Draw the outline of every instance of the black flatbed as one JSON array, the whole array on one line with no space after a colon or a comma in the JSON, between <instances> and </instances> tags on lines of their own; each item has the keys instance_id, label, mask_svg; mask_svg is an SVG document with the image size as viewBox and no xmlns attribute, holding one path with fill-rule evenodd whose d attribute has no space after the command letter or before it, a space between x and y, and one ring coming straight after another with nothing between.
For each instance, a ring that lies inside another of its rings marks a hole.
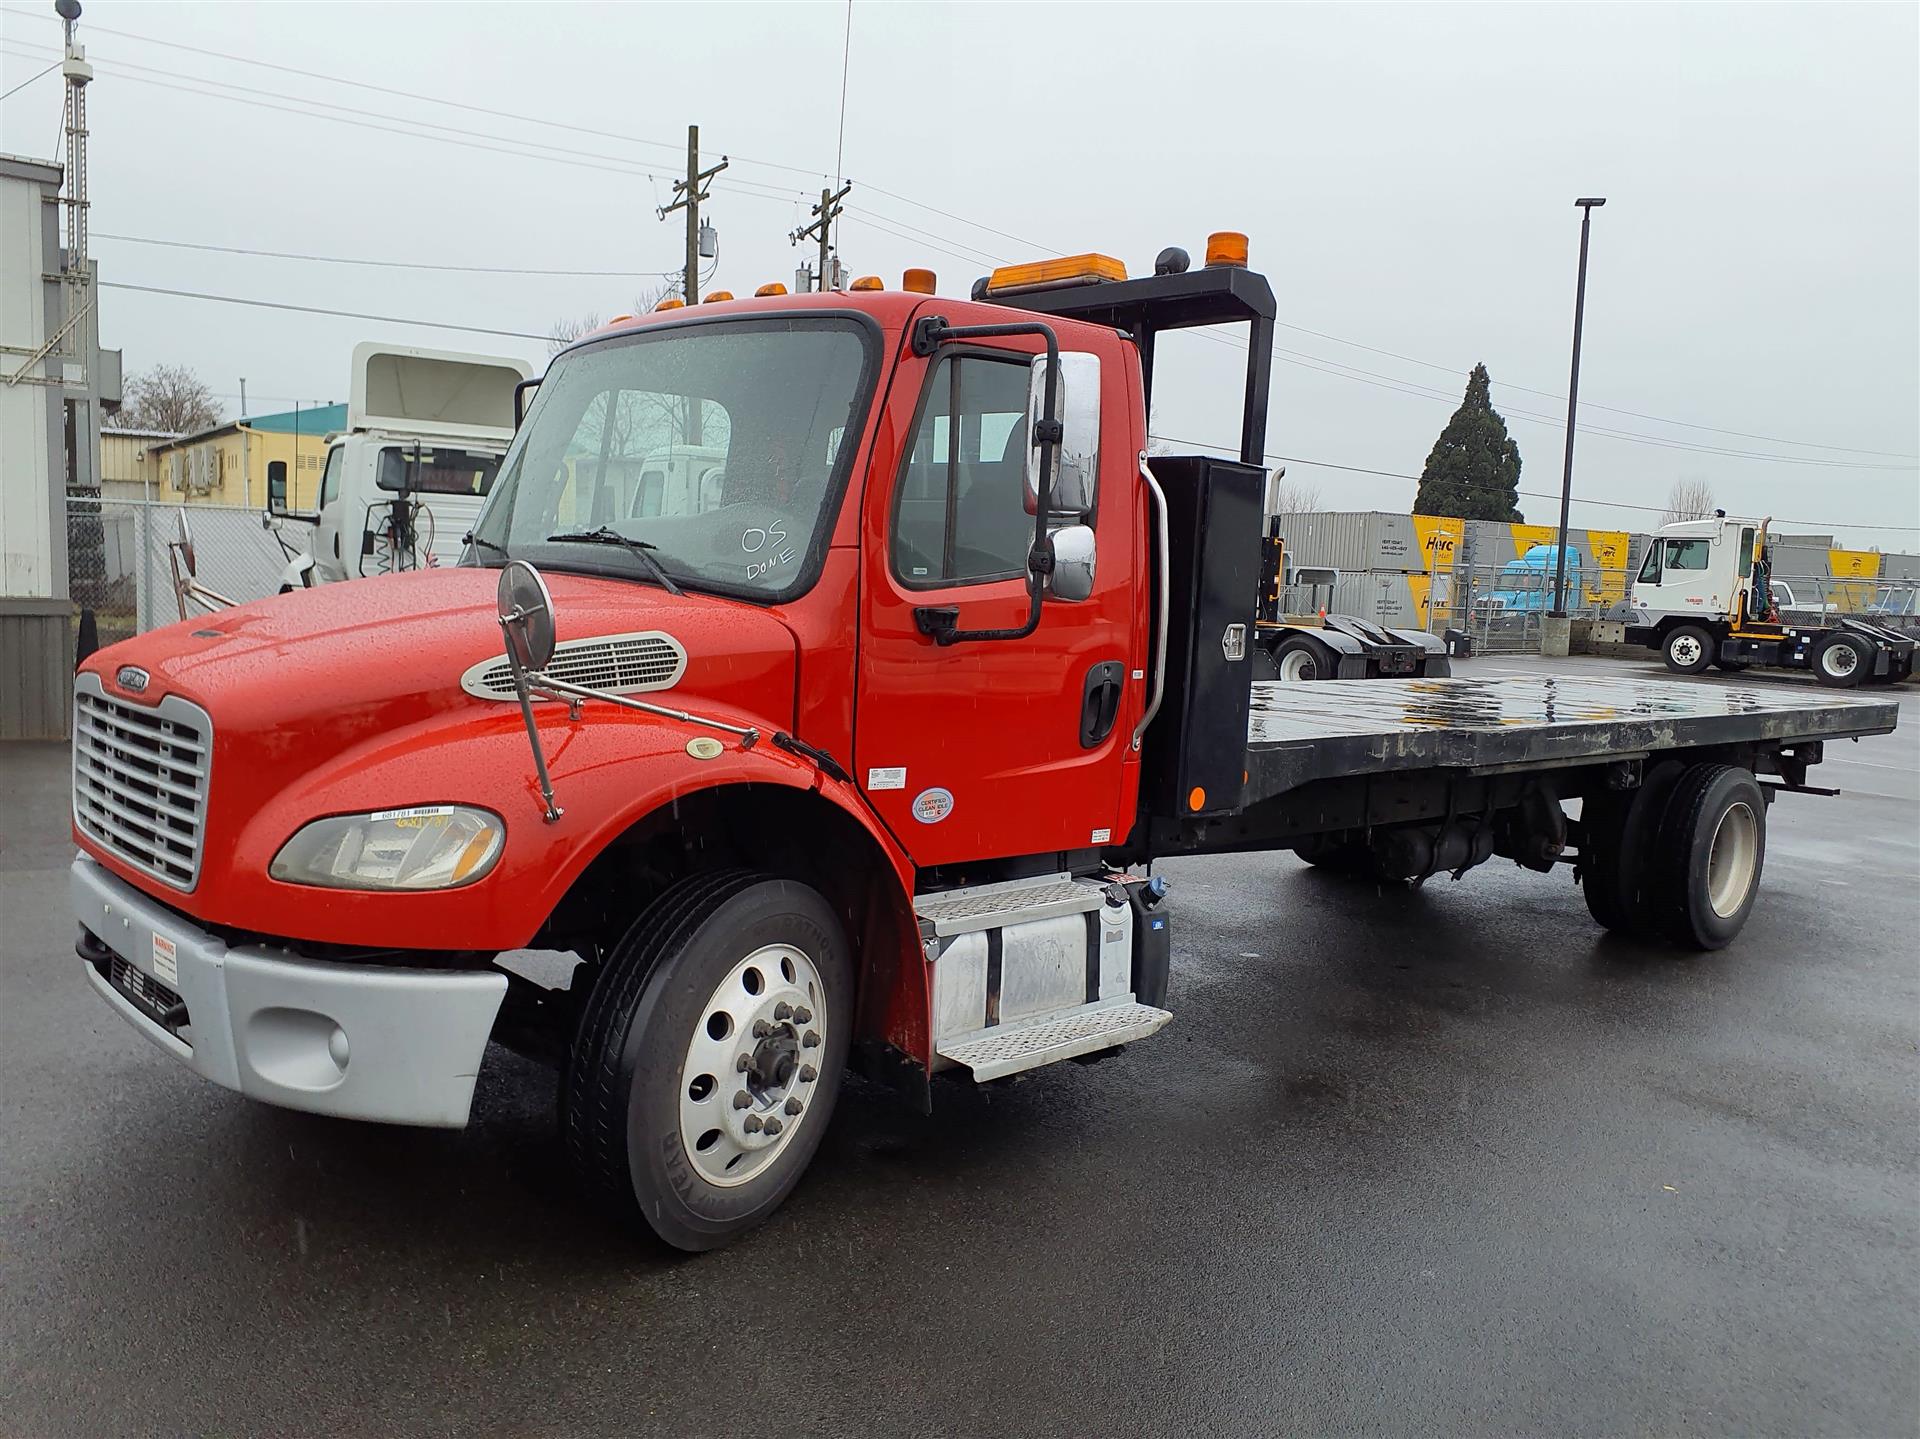
<instances>
[{"instance_id":1,"label":"black flatbed","mask_svg":"<svg viewBox=\"0 0 1920 1439\"><path fill-rule=\"evenodd\" d=\"M1812 694L1791 690L1624 677L1573 677L1548 675L1254 683L1250 710L1245 803L1257 803L1321 779L1427 769L1478 771L1605 761L1685 748L1759 742L1770 745L1887 733L1897 726L1897 701Z\"/></svg>"}]
</instances>

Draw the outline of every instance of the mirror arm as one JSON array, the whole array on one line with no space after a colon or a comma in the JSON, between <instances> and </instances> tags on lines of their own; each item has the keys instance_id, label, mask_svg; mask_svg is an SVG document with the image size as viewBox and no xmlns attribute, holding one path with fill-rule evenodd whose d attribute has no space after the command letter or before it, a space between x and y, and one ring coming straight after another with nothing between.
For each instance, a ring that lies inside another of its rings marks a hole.
<instances>
[{"instance_id":1,"label":"mirror arm","mask_svg":"<svg viewBox=\"0 0 1920 1439\"><path fill-rule=\"evenodd\" d=\"M1053 327L1036 321L992 325L952 326L943 316L929 315L916 320L911 335L911 352L923 358L932 354L941 344L958 341L1016 336L1038 336L1044 340L1047 363L1041 417L1033 426L1032 444L1041 449L1040 473L1035 515L1035 533L1028 559L1029 612L1024 623L1014 628L963 630L953 627L958 611L947 607L918 607L914 612L917 626L941 647L964 641L1020 640L1036 632L1041 618L1045 575L1052 571L1052 557L1046 527L1052 496L1053 465L1064 430L1058 415L1059 346Z\"/></svg>"},{"instance_id":2,"label":"mirror arm","mask_svg":"<svg viewBox=\"0 0 1920 1439\"><path fill-rule=\"evenodd\" d=\"M538 389L545 376L528 378L516 384L513 394L514 428L516 434L523 424L525 410L525 395L531 390Z\"/></svg>"},{"instance_id":3,"label":"mirror arm","mask_svg":"<svg viewBox=\"0 0 1920 1439\"><path fill-rule=\"evenodd\" d=\"M532 751L544 808L544 817L547 823L557 823L565 811L556 805L553 789L532 707L528 674L521 665L512 638L511 625L522 616L517 610L514 615L499 617L504 647L514 683L517 697Z\"/></svg>"}]
</instances>

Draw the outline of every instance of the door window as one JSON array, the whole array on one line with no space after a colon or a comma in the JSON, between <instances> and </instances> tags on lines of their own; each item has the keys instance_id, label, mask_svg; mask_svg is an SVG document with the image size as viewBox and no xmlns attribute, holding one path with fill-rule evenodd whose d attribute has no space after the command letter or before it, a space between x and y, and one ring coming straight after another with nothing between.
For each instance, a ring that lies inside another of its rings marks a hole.
<instances>
[{"instance_id":1,"label":"door window","mask_svg":"<svg viewBox=\"0 0 1920 1439\"><path fill-rule=\"evenodd\" d=\"M1671 539L1666 541L1664 566L1668 570L1679 571L1705 572L1709 567L1711 545L1707 539Z\"/></svg>"},{"instance_id":2,"label":"door window","mask_svg":"<svg viewBox=\"0 0 1920 1439\"><path fill-rule=\"evenodd\" d=\"M1638 577L1639 582L1658 586L1661 580L1661 570L1660 559L1663 545L1657 541L1649 546Z\"/></svg>"},{"instance_id":3,"label":"door window","mask_svg":"<svg viewBox=\"0 0 1920 1439\"><path fill-rule=\"evenodd\" d=\"M924 587L1023 576L1036 524L1026 506L1024 482L1026 452L1029 367L1026 361L963 354L943 356L936 367L922 406L914 444L900 476L895 499L891 545L894 573L906 585Z\"/></svg>"},{"instance_id":4,"label":"door window","mask_svg":"<svg viewBox=\"0 0 1920 1439\"><path fill-rule=\"evenodd\" d=\"M344 446L335 446L329 451L321 480L320 491L316 508L321 508L338 498Z\"/></svg>"}]
</instances>

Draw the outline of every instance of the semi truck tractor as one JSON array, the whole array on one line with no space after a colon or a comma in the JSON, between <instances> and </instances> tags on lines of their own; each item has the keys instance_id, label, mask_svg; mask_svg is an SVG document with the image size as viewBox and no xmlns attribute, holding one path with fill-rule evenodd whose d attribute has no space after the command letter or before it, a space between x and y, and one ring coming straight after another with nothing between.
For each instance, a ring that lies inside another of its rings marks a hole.
<instances>
[{"instance_id":1,"label":"semi truck tractor","mask_svg":"<svg viewBox=\"0 0 1920 1439\"><path fill-rule=\"evenodd\" d=\"M1773 575L1766 519L1740 519L1717 509L1712 517L1664 526L1650 545L1627 600L1611 608L1598 633L1602 640L1641 645L1660 653L1668 670L1691 675L1713 666L1733 672L1761 665L1810 671L1821 684L1837 688L1896 683L1912 675L1916 638L1911 634L1864 616L1845 616L1816 596L1811 606L1796 600L1789 582Z\"/></svg>"},{"instance_id":2,"label":"semi truck tractor","mask_svg":"<svg viewBox=\"0 0 1920 1439\"><path fill-rule=\"evenodd\" d=\"M431 350L365 341L354 348L347 429L330 437L311 512L295 511L284 461L268 466L269 526L279 530L290 561L279 583L281 592L351 579L454 563L463 550L465 534L480 511L513 435L517 392L531 368L516 358ZM289 541L288 522L305 524L304 543Z\"/></svg>"},{"instance_id":3,"label":"semi truck tractor","mask_svg":"<svg viewBox=\"0 0 1920 1439\"><path fill-rule=\"evenodd\" d=\"M1198 267L1170 249L1141 277L1100 255L1005 267L963 299L861 279L846 292L768 296L664 310L599 330L557 355L528 404L461 562L233 606L98 651L75 679L72 893L84 979L139 1034L207 1079L261 1102L360 1120L462 1127L491 1041L557 1065L563 1145L585 1195L686 1251L725 1244L773 1212L814 1157L850 1065L927 1107L947 1086L995 1083L1151 1039L1178 1013L1178 901L1153 867L1160 858L1261 850L1364 873L1349 899L1498 861L1581 885L1598 924L1655 943L1710 949L1733 942L1758 901L1772 801L1802 792L1827 743L1892 730L1894 704L1620 677L1376 678L1289 685L1255 678L1273 291L1224 234ZM1249 342L1237 459L1146 456L1157 337L1201 326L1237 328ZM629 484L649 454L723 450L717 495Z\"/></svg>"}]
</instances>

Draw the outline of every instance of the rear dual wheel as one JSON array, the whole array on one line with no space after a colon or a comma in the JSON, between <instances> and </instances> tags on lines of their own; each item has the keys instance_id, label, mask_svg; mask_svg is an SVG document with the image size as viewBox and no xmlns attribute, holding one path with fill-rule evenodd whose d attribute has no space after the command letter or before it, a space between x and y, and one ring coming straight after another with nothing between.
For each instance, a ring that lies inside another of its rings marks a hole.
<instances>
[{"instance_id":1,"label":"rear dual wheel","mask_svg":"<svg viewBox=\"0 0 1920 1439\"><path fill-rule=\"evenodd\" d=\"M615 948L588 999L563 1085L563 1132L573 1168L591 1196L624 1219L642 1219L665 1243L689 1252L717 1248L767 1218L791 1191L820 1145L841 1085L851 1025L852 960L839 920L821 894L796 881L732 872L682 880L645 911Z\"/></svg>"},{"instance_id":2,"label":"rear dual wheel","mask_svg":"<svg viewBox=\"0 0 1920 1439\"><path fill-rule=\"evenodd\" d=\"M1662 936L1687 947L1703 950L1721 949L1738 935L1751 912L1765 861L1766 797L1750 771L1729 764L1697 764L1681 770L1655 771L1633 796L1602 794L1583 807L1582 885L1591 914L1606 928L1640 937Z\"/></svg>"},{"instance_id":3,"label":"rear dual wheel","mask_svg":"<svg viewBox=\"0 0 1920 1439\"><path fill-rule=\"evenodd\" d=\"M1841 688L1855 687L1871 676L1873 652L1867 642L1845 633L1834 633L1823 638L1814 649L1810 662L1817 680L1823 685Z\"/></svg>"}]
</instances>

